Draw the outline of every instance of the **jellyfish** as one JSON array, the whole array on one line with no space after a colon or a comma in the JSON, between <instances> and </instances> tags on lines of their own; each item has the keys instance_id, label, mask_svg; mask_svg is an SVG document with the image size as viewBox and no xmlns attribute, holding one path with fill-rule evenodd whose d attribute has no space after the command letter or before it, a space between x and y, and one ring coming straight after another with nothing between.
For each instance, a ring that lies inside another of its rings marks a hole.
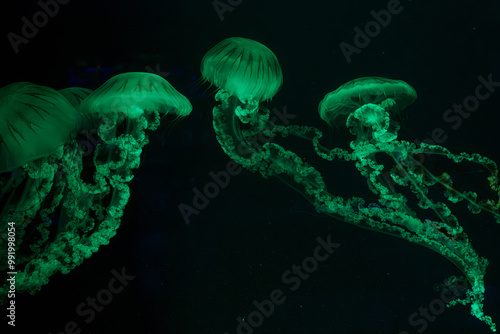
<instances>
[{"instance_id":1,"label":"jellyfish","mask_svg":"<svg viewBox=\"0 0 500 334\"><path fill-rule=\"evenodd\" d=\"M331 149L320 144L322 132L312 126L278 126L269 121L269 110L262 104L277 93L282 82L280 65L271 50L257 42L239 38L228 38L209 50L202 60L201 69L203 78L218 88L215 99L218 104L213 109L215 135L226 154L245 168L266 178L275 176L309 200L318 212L360 227L396 236L431 249L444 256L460 269L471 285L465 298L453 301L449 305L471 303L471 314L490 326L492 331L496 331L494 321L483 312L484 276L488 261L476 253L456 217L443 201L433 200L428 195L429 187L440 185L450 202L466 201L471 212L489 211L499 222L498 207L498 169L493 161L475 154L453 154L442 146L422 144L417 148L415 144L397 140L399 125L392 117L411 105L417 96L416 91L404 81L377 77L360 78L347 83L325 96L319 107L320 117L333 127L347 127L355 137L348 150L338 147ZM329 161L350 161L366 179L370 190L378 197L377 202L369 203L362 197L345 198L329 191L321 173L297 154L272 141L277 137L295 136L310 141L319 156ZM420 165L417 156L421 154L437 155L456 163L467 161L481 165L490 173L488 179L493 195L489 205L477 200L477 194L472 191L458 192L447 174L435 175ZM401 187L409 187L426 216L421 217L407 205L408 199L391 184ZM251 138L257 134L267 139L265 144L259 147L253 146ZM378 156L385 155L389 163Z\"/></svg>"},{"instance_id":2,"label":"jellyfish","mask_svg":"<svg viewBox=\"0 0 500 334\"><path fill-rule=\"evenodd\" d=\"M37 227L33 222L39 213L43 216L59 204L63 186L57 183L57 174L60 169L58 162L64 154L64 145L74 134L81 125L82 119L80 115L70 103L58 92L52 88L25 82L19 82L0 88L0 159L0 201L1 205L0 214L0 229L1 241L0 256L7 259L7 230L15 229L17 263L24 263L30 260L30 255L19 246L31 237ZM1 269L4 273L9 262L2 261ZM16 226L8 226L8 221Z\"/></svg>"},{"instance_id":3,"label":"jellyfish","mask_svg":"<svg viewBox=\"0 0 500 334\"><path fill-rule=\"evenodd\" d=\"M201 66L201 72L204 79L220 89L218 95L236 96L241 104L237 110L238 116L244 121L257 111L259 102L271 99L280 89L283 81L281 68L277 58L272 51L262 44L250 39L238 37L232 37L224 40L211 49L203 58Z\"/></svg>"},{"instance_id":4,"label":"jellyfish","mask_svg":"<svg viewBox=\"0 0 500 334\"><path fill-rule=\"evenodd\" d=\"M0 172L11 170L38 158L52 154L70 135L77 126L80 120L80 116L67 100L59 93L51 88L24 82L19 82L3 87L0 91L0 108L2 120L0 124L0 141L1 145L0 158Z\"/></svg>"},{"instance_id":5,"label":"jellyfish","mask_svg":"<svg viewBox=\"0 0 500 334\"><path fill-rule=\"evenodd\" d=\"M379 77L364 77L352 80L342 85L331 93L326 94L325 98L320 102L319 109L320 117L332 127L338 128L345 126L347 117L357 109L368 103L375 104L393 102L392 108L388 111L392 113L404 110L416 100L417 96L415 89L402 80L396 80Z\"/></svg>"},{"instance_id":6,"label":"jellyfish","mask_svg":"<svg viewBox=\"0 0 500 334\"><path fill-rule=\"evenodd\" d=\"M484 275L488 261L475 252L467 235L445 200L431 198L430 188L441 187L442 197L451 203L465 202L470 212L476 214L486 210L500 223L499 206L498 169L496 163L486 157L466 153L454 154L443 146L421 143L419 148L413 143L397 140L399 125L392 116L394 111L402 111L415 100L416 94L413 88L404 82L383 78L366 77L351 81L325 96L319 107L321 117L331 125L341 125L337 122L340 117L346 119L345 125L356 138L350 144L358 171L366 178L370 190L379 197L378 201L388 218L402 216L413 220L394 220L390 230L382 228L385 232L425 246L445 256L461 270L471 285L465 299L450 303L450 305L470 303L472 314L489 325L494 332L495 325L490 317L484 314L482 303L484 296ZM455 189L453 182L447 172L436 175L424 165L425 157L435 155L456 164L467 162L479 165L490 174L487 178L492 197L479 202L477 193L471 190L462 192ZM419 219L416 211L408 206L409 199L404 194L402 187L407 187L413 193L419 208L429 217L433 213L433 218ZM332 150L332 156L323 153L317 148L319 155L328 160L339 155L337 150Z\"/></svg>"},{"instance_id":7,"label":"jellyfish","mask_svg":"<svg viewBox=\"0 0 500 334\"><path fill-rule=\"evenodd\" d=\"M1 227L13 222L16 228L16 292L36 293L57 272L68 273L103 246L108 244L120 225L122 215L130 196L128 183L133 177L134 170L139 167L142 149L148 142L148 134L159 126L161 117L169 112L179 117L186 117L192 110L191 104L162 77L149 73L123 73L111 78L94 91L78 88L71 88L60 93L47 87L37 88L46 91L45 95L26 84L31 89L24 94L38 98L30 100L21 95L15 95L11 86L2 89L0 97L0 114L17 115L21 119L8 126L10 136L2 136L2 171L8 173L1 179L16 193L21 188L29 195L43 189L42 195L33 196L28 204L23 204L17 195L8 199L0 217ZM92 151L82 150L80 143L81 130L92 131L91 126L95 126L98 138ZM13 145L34 147L32 156L14 155ZM5 283L0 288L0 301L5 302L8 287ZM44 136L51 145L45 144L37 136ZM58 115L62 120L51 120L52 114ZM12 85L22 87L24 82ZM37 137L29 132L36 130Z\"/></svg>"},{"instance_id":8,"label":"jellyfish","mask_svg":"<svg viewBox=\"0 0 500 334\"><path fill-rule=\"evenodd\" d=\"M0 226L0 234L5 237L7 229L6 221L16 221L19 228L17 234L18 242L23 241L24 233L37 212L44 209L42 204L52 188L57 170L56 161L62 156L64 143L75 133L81 124L81 117L75 109L62 95L52 88L25 82L19 82L0 88L0 176L0 196L2 224ZM45 201L45 206L54 206L57 202L57 197L53 197L50 201ZM4 252L7 247L2 247L0 252ZM2 262L4 267L7 262Z\"/></svg>"}]
</instances>

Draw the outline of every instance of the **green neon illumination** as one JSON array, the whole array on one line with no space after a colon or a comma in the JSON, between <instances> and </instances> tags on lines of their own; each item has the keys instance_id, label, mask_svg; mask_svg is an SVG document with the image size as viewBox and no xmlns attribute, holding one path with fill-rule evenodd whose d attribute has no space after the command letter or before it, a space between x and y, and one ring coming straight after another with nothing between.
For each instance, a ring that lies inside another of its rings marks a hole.
<instances>
[{"instance_id":1,"label":"green neon illumination","mask_svg":"<svg viewBox=\"0 0 500 334\"><path fill-rule=\"evenodd\" d=\"M409 105L413 103L417 97L416 91L404 81L377 77L363 77L347 82L332 92L327 94L321 102L319 106L319 113L321 118L333 127L344 127L348 116L358 108L368 103L378 104L389 98L396 102L397 108L393 108L392 112L405 109Z\"/></svg>"},{"instance_id":2,"label":"green neon illumination","mask_svg":"<svg viewBox=\"0 0 500 334\"><path fill-rule=\"evenodd\" d=\"M0 88L0 172L11 170L35 159L50 155L62 144L79 125L81 118L77 111L73 108L63 96L54 89L25 82L19 82Z\"/></svg>"},{"instance_id":3,"label":"green neon illumination","mask_svg":"<svg viewBox=\"0 0 500 334\"><path fill-rule=\"evenodd\" d=\"M267 78L279 65L263 62L260 49L252 47L257 42L241 44L238 48L226 46L232 43L225 40L211 49L203 59L201 68L205 79L218 88L215 99L219 104L213 108L215 134L222 148L228 156L249 170L259 174L265 178L276 177L306 197L314 206L317 211L357 226L399 237L431 249L445 257L461 270L470 286L465 298L449 302L449 306L457 304L470 304L472 315L489 325L492 331L496 331L496 324L483 312L484 286L484 276L488 261L477 254L458 220L449 207L449 203L463 202L473 214L483 211L491 213L496 221L500 223L498 172L497 165L489 159L476 154L454 154L442 146L422 144L418 147L414 143L398 140L399 125L391 116L411 105L417 96L414 88L402 81L376 77L361 78L348 82L325 96L319 107L320 117L333 127L347 127L354 136L349 150L338 148L329 149L319 143L322 133L317 128L306 126L276 126L269 121L270 111L260 102L272 98L277 91L275 82L281 82L281 78L273 80L267 92L265 87L268 80L262 80L260 85L253 80L259 77ZM345 198L328 190L322 175L317 170L292 151L272 141L278 136L285 137L294 136L311 141L317 154L328 161L351 162L358 172L366 178L369 188L379 199L375 202L368 202L360 197ZM419 157L429 155L438 156L457 164L467 162L479 165L489 173L487 180L493 197L479 201L476 192L456 190L448 173L434 175L420 162ZM253 147L251 137L257 135L268 139L262 147ZM435 199L430 196L430 189L440 191L443 198ZM250 105L240 96L253 96L258 102ZM407 203L412 200L418 203L418 211L410 208ZM253 73L248 83L244 83L243 73ZM247 60L243 62L234 53L245 55ZM210 61L215 53L222 61ZM238 76L237 85L231 80ZM448 282L453 282L457 277L452 276Z\"/></svg>"},{"instance_id":4,"label":"green neon illumination","mask_svg":"<svg viewBox=\"0 0 500 334\"><path fill-rule=\"evenodd\" d=\"M128 183L133 177L133 172L140 164L140 155L148 140L147 134L159 127L161 117L166 113L172 113L180 117L188 116L192 108L190 102L161 77L151 73L124 73L111 78L95 91L78 88L65 89L59 93L50 88L27 83L16 83L0 89L0 112L2 131L1 167L4 173L0 175L0 203L2 207L0 217L0 234L7 234L8 222L15 222L16 236L16 292L36 293L57 272L68 273L98 250L103 245L107 245L116 232L130 195ZM79 135L95 131L97 135L94 148L81 149ZM3 278L0 290L0 302L5 302L8 285ZM0 258L7 259L7 245L2 243L0 250ZM7 261L1 261L0 269L3 276L7 271ZM13 153L21 149L30 153L26 154Z\"/></svg>"},{"instance_id":5,"label":"green neon illumination","mask_svg":"<svg viewBox=\"0 0 500 334\"><path fill-rule=\"evenodd\" d=\"M192 110L191 103L162 77L151 73L133 72L128 72L117 75L110 79L84 100L81 107L83 111L88 113L95 112L108 115L119 113L124 114L130 118L138 118L146 112L151 111L155 111L163 114L170 111L181 117L189 115Z\"/></svg>"},{"instance_id":6,"label":"green neon illumination","mask_svg":"<svg viewBox=\"0 0 500 334\"><path fill-rule=\"evenodd\" d=\"M280 89L283 81L281 68L277 59L273 52L262 44L249 39L238 37L232 37L224 40L207 52L202 61L201 70L204 79L208 81L217 87L223 87L230 94L239 98L242 103L250 103L253 101L263 101L271 99Z\"/></svg>"},{"instance_id":7,"label":"green neon illumination","mask_svg":"<svg viewBox=\"0 0 500 334\"><path fill-rule=\"evenodd\" d=\"M63 89L57 91L66 98L70 104L74 106L75 108L79 108L79 107L81 103L86 97L92 93L92 90L90 89L79 87L71 87Z\"/></svg>"}]
</instances>

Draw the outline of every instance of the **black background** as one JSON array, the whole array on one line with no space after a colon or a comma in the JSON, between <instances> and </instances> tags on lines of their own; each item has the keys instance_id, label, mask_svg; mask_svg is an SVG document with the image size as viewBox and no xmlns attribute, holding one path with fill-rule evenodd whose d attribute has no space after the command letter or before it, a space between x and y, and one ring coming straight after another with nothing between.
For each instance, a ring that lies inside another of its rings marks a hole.
<instances>
[{"instance_id":1,"label":"black background","mask_svg":"<svg viewBox=\"0 0 500 334\"><path fill-rule=\"evenodd\" d=\"M324 131L326 146L346 146L351 138L346 132L329 130L317 114L317 105L324 95L353 78L373 75L405 80L417 90L419 98L400 118L400 139L411 141L429 138L433 129L442 128L449 137L443 145L455 152L475 152L499 161L500 92L495 92L455 130L442 119L445 111L474 93L480 75L500 81L499 4L495 1L402 1L403 10L348 64L338 46L342 42L353 44L354 26L362 27L373 19L369 11L386 9L388 1L243 1L224 14L221 21L211 1L70 1L15 54L6 34L10 32L20 34L23 15L30 19L40 8L35 0L4 4L1 17L2 86L17 81L29 81L59 89L75 85L95 89L114 73L159 69L174 86L191 100L194 108L191 115L175 126L164 126L152 135L131 185L132 195L117 235L95 255L68 275L58 274L34 296L17 296L16 333L60 333L68 321L76 321L83 333L237 333L237 316L245 317L255 309L251 301L267 299L275 288L284 290L287 298L254 333L399 333L404 330L415 334L420 327L410 326L408 317L440 296L433 285L460 271L441 255L397 238L365 230L316 214L311 205L280 182L243 171L187 225L177 208L182 202L191 206L195 187L202 189L211 179L208 173L222 171L229 160L216 141L212 126L213 91L199 81L199 65L204 53L224 38L238 36L254 39L268 46L277 55L284 73L284 86L268 106L296 115L293 124L316 126ZM456 213L479 254L491 260L486 277L485 311L500 324L500 257L498 251L499 225L488 215L475 216L459 209ZM281 280L282 273L312 254L318 237L330 236L342 246L293 292ZM124 269L136 278L87 325L74 309L107 286L113 271ZM489 333L488 327L470 315L470 307L456 306L441 313L423 333ZM353 166L321 162L320 170L327 174L331 192L374 199ZM481 182L483 174L470 170L470 182ZM306 146L295 151L307 157Z\"/></svg>"}]
</instances>

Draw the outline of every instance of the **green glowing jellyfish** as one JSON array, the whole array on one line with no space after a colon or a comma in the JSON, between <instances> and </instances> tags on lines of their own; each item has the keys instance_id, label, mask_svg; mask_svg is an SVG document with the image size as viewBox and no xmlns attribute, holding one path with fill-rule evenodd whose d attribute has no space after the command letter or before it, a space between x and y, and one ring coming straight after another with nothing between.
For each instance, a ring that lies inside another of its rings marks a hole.
<instances>
[{"instance_id":1,"label":"green glowing jellyfish","mask_svg":"<svg viewBox=\"0 0 500 334\"><path fill-rule=\"evenodd\" d=\"M238 37L232 37L224 40L207 52L202 61L201 68L201 72L204 79L217 87L231 96L237 97L243 105L239 107L237 112L241 117L245 117L249 113L256 110L259 102L271 99L280 89L283 81L281 68L277 59L273 52L261 43L249 39Z\"/></svg>"},{"instance_id":2,"label":"green glowing jellyfish","mask_svg":"<svg viewBox=\"0 0 500 334\"><path fill-rule=\"evenodd\" d=\"M71 104L59 93L51 88L25 82L19 82L0 88L0 176L0 214L2 218L0 226L0 235L5 236L8 226L3 222L15 219L20 226L27 226L38 210L43 209L44 200L46 206L51 206L57 203L57 197L45 200L53 186L56 170L55 163L62 155L64 145L74 134L81 125L82 120L79 114ZM3 247L5 243L1 242L0 255L4 258L7 247ZM25 230L21 229L16 234L18 241L22 240ZM7 262L2 260L2 270Z\"/></svg>"},{"instance_id":3,"label":"green glowing jellyfish","mask_svg":"<svg viewBox=\"0 0 500 334\"><path fill-rule=\"evenodd\" d=\"M81 121L79 114L60 93L51 88L24 82L19 82L0 88L0 172L9 171L38 158L50 155L66 141L77 127Z\"/></svg>"},{"instance_id":4,"label":"green glowing jellyfish","mask_svg":"<svg viewBox=\"0 0 500 334\"><path fill-rule=\"evenodd\" d=\"M31 236L36 227L32 222L38 212L47 212L59 204L60 197L63 187L55 181L58 168L57 162L63 155L65 143L71 139L82 124L82 117L70 103L59 93L51 88L20 81L0 89L0 232L0 257L7 259L7 247L6 238L8 227L7 222L15 222L16 236L16 263L22 263L30 260L30 255L19 246ZM8 261L1 261L0 269L5 273Z\"/></svg>"},{"instance_id":5,"label":"green glowing jellyfish","mask_svg":"<svg viewBox=\"0 0 500 334\"><path fill-rule=\"evenodd\" d=\"M16 291L35 293L57 272L68 273L98 250L102 245L106 245L115 234L130 196L128 183L133 177L133 172L140 164L140 155L144 146L148 143L148 133L159 126L161 117L166 113L172 113L180 117L188 115L192 108L188 100L175 90L165 79L151 73L124 73L111 78L94 92L80 89L71 89L57 95L66 103L66 114L75 113L88 119L82 126L95 125L98 138L93 152L82 151L79 141L81 134L72 135L65 139L58 151L45 161L33 164L40 167L36 170L31 169L29 164L2 175L0 182L7 184L16 192L19 187L32 192L32 184L38 185L33 189L44 188L43 196L34 196L30 207L16 205L8 212L2 212L0 219L1 226L7 226L8 221L16 224ZM32 101L30 108L39 111L44 105L44 101ZM6 283L0 287L0 301L4 302L8 287ZM26 128L17 132L22 138L30 129ZM12 181L12 175L18 175L22 182ZM18 196L8 198L8 202L15 203ZM79 127L86 134L94 129ZM60 136L58 132L46 136ZM3 99L0 106L6 106ZM27 139L36 140L35 136Z\"/></svg>"},{"instance_id":6,"label":"green glowing jellyfish","mask_svg":"<svg viewBox=\"0 0 500 334\"><path fill-rule=\"evenodd\" d=\"M405 89L393 90L388 94L386 82L395 83L393 80L379 78L379 86L366 84L366 77L350 82L340 87L348 87L358 95L363 96L364 104L353 110L344 112L347 118L346 125L357 138L350 145L358 171L366 177L370 190L380 197L378 201L380 216L391 222L390 227L380 223L367 227L406 239L431 249L446 257L461 270L471 285L466 298L451 302L450 305L471 303L471 314L489 325L495 331L495 326L490 317L484 314L482 303L484 296L484 274L488 262L476 253L463 229L447 203L440 199L431 198L429 188L440 188L444 198L453 203L465 201L469 210L475 214L485 211L491 213L499 222L498 172L497 165L489 159L475 154L462 153L457 155L440 146L421 143L419 147L412 143L397 140L397 132L399 125L391 118L390 111L396 108L404 108L412 102L417 94L407 94L414 89L398 80L398 85ZM489 173L488 179L493 198L478 200L478 194L471 190L464 192L457 191L447 172L435 176L425 165L425 158L432 155L453 161L457 164L467 160L480 166ZM426 219L418 219L415 211L408 206L410 198L404 195L403 187L409 188L421 210L427 210ZM325 104L337 98L336 91L326 95L320 106L320 112ZM328 160L339 155L339 149L330 151L332 155L319 153ZM370 94L376 89L385 93L386 99L380 98L381 94ZM367 208L360 208L360 212L368 212ZM384 155L390 158L389 162L383 159Z\"/></svg>"},{"instance_id":7,"label":"green glowing jellyfish","mask_svg":"<svg viewBox=\"0 0 500 334\"><path fill-rule=\"evenodd\" d=\"M345 126L346 118L357 109L368 103L379 104L390 99L394 102L394 108L390 111L394 112L405 109L409 105L413 103L417 97L415 89L403 81L390 79L379 77L363 77L347 82L332 92L328 93L319 105L319 111L320 117L333 127L341 127Z\"/></svg>"},{"instance_id":8,"label":"green glowing jellyfish","mask_svg":"<svg viewBox=\"0 0 500 334\"><path fill-rule=\"evenodd\" d=\"M269 111L260 102L273 96L277 91L272 83L267 93L262 93L266 81L261 81L261 85L255 84L253 77L265 77L267 73L275 71L276 65L260 63L251 42L239 46L239 53L247 55L248 62L241 62L232 56L235 52L233 48L227 48L227 40L212 48L203 59L201 68L205 79L220 88L215 98L219 104L213 108L215 134L225 153L244 167L265 177L276 177L306 197L314 206L317 211L360 227L393 235L429 248L446 257L462 271L470 285L465 298L453 301L449 305L471 303L471 313L496 331L496 325L483 311L484 287L484 274L488 262L476 253L456 217L442 200L431 199L428 187L441 186L446 199L453 203L464 201L472 213L489 212L500 222L498 211L499 203L498 169L493 161L475 154L453 154L442 146L421 144L418 148L415 144L397 140L399 125L391 116L409 106L416 98L416 91L403 81L374 77L356 79L343 85L333 92L326 95L319 108L320 115L331 127L347 126L356 138L350 144L351 151L340 148L329 149L318 143L323 134L316 128L307 126L277 126L269 120ZM358 172L366 177L370 192L378 196L378 200L371 203L360 197L344 198L329 192L321 174L298 155L272 141L278 136L285 137L294 136L311 141L317 154L328 161L351 161ZM461 192L455 189L449 174L434 175L417 159L421 155L433 155L458 163L465 161L478 164L490 173L488 179L492 197L480 201L474 191ZM237 85L225 86L234 75L231 71L241 73L252 71L253 75L247 84L237 79ZM407 204L409 200L414 200L422 210L426 210L425 218L420 218ZM237 87L243 87L244 96L260 96L250 109ZM253 136L266 139L264 145L254 146ZM409 188L414 197L408 199L403 193L401 187ZM222 61L210 61L215 53ZM218 73L217 81L211 73ZM235 64L227 64L233 59Z\"/></svg>"},{"instance_id":9,"label":"green glowing jellyfish","mask_svg":"<svg viewBox=\"0 0 500 334\"><path fill-rule=\"evenodd\" d=\"M108 115L116 113L120 113L132 119L141 117L149 112L157 112L163 114L171 112L181 117L187 116L192 111L192 107L189 101L164 79L157 75L151 73L133 72L127 72L113 77L86 98L82 104L82 109Z\"/></svg>"}]
</instances>

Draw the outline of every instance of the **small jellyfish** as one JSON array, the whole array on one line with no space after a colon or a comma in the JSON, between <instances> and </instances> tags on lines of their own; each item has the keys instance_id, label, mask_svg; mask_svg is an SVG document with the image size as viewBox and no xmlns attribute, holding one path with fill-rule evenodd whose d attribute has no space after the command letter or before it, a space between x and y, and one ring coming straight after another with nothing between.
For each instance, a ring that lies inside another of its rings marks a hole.
<instances>
[{"instance_id":1,"label":"small jellyfish","mask_svg":"<svg viewBox=\"0 0 500 334\"><path fill-rule=\"evenodd\" d=\"M357 109L367 104L374 104L383 107L387 111L392 113L401 111L414 102L417 97L417 94L414 88L402 80L397 80L380 77L363 77L349 81L326 95L319 105L319 111L320 117L332 127L336 128L345 126L347 118L351 114Z\"/></svg>"},{"instance_id":2,"label":"small jellyfish","mask_svg":"<svg viewBox=\"0 0 500 334\"><path fill-rule=\"evenodd\" d=\"M231 96L237 97L240 103L235 110L236 113L244 123L248 122L247 118L252 116L256 111L260 102L269 100L278 92L282 85L283 79L282 71L277 58L272 51L261 43L243 37L231 37L222 41L206 53L202 60L201 67L201 72L204 79L220 89L216 99L221 100Z\"/></svg>"}]
</instances>

